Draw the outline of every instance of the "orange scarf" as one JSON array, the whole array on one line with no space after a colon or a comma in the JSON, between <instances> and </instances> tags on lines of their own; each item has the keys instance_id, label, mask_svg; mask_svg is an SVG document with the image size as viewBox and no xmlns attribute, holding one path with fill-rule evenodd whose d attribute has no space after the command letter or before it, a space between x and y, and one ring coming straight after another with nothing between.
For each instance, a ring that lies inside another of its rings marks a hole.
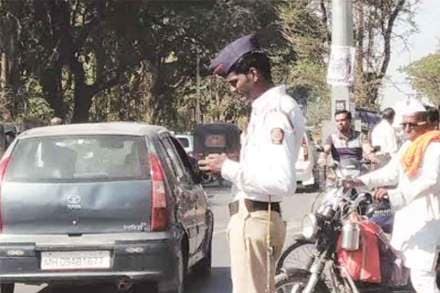
<instances>
[{"instance_id":1,"label":"orange scarf","mask_svg":"<svg viewBox=\"0 0 440 293\"><path fill-rule=\"evenodd\" d=\"M415 139L410 145L405 152L401 159L402 165L403 163L404 170L408 177L415 177L417 174L417 172L421 165L423 160L424 153L427 147L432 141L436 142L440 142L440 131L436 130L434 131L429 131Z\"/></svg>"}]
</instances>

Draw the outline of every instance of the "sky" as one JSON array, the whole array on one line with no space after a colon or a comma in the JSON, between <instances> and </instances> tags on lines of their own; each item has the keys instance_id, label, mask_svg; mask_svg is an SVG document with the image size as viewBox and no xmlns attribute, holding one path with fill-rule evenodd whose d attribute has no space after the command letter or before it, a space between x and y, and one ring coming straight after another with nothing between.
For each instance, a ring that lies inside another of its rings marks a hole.
<instances>
[{"instance_id":1,"label":"sky","mask_svg":"<svg viewBox=\"0 0 440 293\"><path fill-rule=\"evenodd\" d=\"M404 73L399 72L399 69L423 57L440 49L440 0L421 0L416 12L415 21L419 31L409 37L408 48L404 48L401 42L396 41L392 43L392 52L390 64L387 71L387 76L382 91L383 95L382 99L381 108L392 107L394 103L408 96L415 96L416 92L411 87ZM397 31L403 27L396 27Z\"/></svg>"}]
</instances>

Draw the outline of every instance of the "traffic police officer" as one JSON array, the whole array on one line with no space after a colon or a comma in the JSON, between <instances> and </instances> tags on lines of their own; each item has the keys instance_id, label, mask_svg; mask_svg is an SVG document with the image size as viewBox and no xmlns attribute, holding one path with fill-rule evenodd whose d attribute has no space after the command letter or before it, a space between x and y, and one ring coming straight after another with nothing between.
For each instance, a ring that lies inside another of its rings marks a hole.
<instances>
[{"instance_id":1,"label":"traffic police officer","mask_svg":"<svg viewBox=\"0 0 440 293\"><path fill-rule=\"evenodd\" d=\"M230 245L231 265L231 273L234 293L266 293L274 291L274 277L275 263L281 253L285 237L285 224L281 216L280 203L284 196L293 195L296 188L295 164L304 132L304 118L300 109L294 99L287 94L285 86L274 86L271 77L270 61L266 55L259 47L255 35L249 35L236 40L225 47L211 63L211 68L215 74L224 78L229 84L231 91L243 97L252 104L252 112L242 146L239 163L227 158L226 154L213 154L198 163L202 170L220 173L226 179L233 183L234 201L229 205L231 218L228 227L228 237Z\"/></svg>"}]
</instances>

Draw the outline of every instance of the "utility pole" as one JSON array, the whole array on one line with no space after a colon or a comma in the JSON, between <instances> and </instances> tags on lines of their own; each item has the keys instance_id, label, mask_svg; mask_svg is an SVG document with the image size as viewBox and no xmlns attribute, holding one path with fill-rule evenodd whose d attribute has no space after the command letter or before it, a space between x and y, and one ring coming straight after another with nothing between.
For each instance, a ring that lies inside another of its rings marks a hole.
<instances>
[{"instance_id":1,"label":"utility pole","mask_svg":"<svg viewBox=\"0 0 440 293\"><path fill-rule=\"evenodd\" d=\"M332 33L331 54L329 63L328 82L331 86L331 118L333 121L335 111L344 109L349 111L353 111L351 96L354 76L354 69L353 65L354 61L353 34L353 23L352 0L332 0Z\"/></svg>"}]
</instances>

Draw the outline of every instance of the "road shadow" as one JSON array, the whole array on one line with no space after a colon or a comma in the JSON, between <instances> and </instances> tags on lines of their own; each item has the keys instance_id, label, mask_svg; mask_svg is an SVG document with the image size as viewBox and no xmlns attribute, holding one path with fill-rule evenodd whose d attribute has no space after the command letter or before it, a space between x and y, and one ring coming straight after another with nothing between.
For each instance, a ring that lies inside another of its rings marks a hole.
<instances>
[{"instance_id":1,"label":"road shadow","mask_svg":"<svg viewBox=\"0 0 440 293\"><path fill-rule=\"evenodd\" d=\"M232 286L230 278L230 271L229 267L214 267L212 270L211 275L206 277L202 277L192 274L188 275L187 283L185 289L185 293L203 293L207 292L212 293L227 293L232 292ZM97 284L96 285L72 286L47 286L37 293L116 293L118 292L112 284ZM147 288L141 293L155 293L154 289L149 290ZM125 292L129 293L134 292L131 290Z\"/></svg>"},{"instance_id":2,"label":"road shadow","mask_svg":"<svg viewBox=\"0 0 440 293\"><path fill-rule=\"evenodd\" d=\"M228 293L232 292L232 285L230 277L230 267L213 267L210 276L202 278L195 275L191 275L188 280L187 285L185 289L185 293L203 293L207 292L212 293Z\"/></svg>"}]
</instances>

